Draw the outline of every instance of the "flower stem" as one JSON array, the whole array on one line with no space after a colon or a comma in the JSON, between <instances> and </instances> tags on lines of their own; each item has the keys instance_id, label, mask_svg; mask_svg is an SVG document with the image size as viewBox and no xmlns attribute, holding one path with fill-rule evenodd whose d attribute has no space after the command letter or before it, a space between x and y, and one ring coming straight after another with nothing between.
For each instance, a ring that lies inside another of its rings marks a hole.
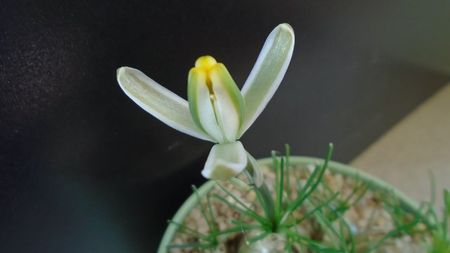
<instances>
[{"instance_id":1,"label":"flower stem","mask_svg":"<svg viewBox=\"0 0 450 253\"><path fill-rule=\"evenodd\" d=\"M261 172L259 167L255 159L249 155L249 162L245 172L250 184L256 192L257 199L263 210L267 219L270 221L270 227L267 228L268 232L276 232L278 229L278 221L275 214L275 202L273 197L268 187L264 181L261 177Z\"/></svg>"}]
</instances>

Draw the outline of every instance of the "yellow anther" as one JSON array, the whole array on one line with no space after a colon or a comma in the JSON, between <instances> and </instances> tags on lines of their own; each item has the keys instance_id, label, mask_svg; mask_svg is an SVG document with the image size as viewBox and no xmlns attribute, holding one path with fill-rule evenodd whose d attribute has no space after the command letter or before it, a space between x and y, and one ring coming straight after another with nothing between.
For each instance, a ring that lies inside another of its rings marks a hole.
<instances>
[{"instance_id":1,"label":"yellow anther","mask_svg":"<svg viewBox=\"0 0 450 253\"><path fill-rule=\"evenodd\" d=\"M217 64L217 61L212 57L208 55L204 56L202 56L197 59L195 63L195 67L204 71L208 72L211 68Z\"/></svg>"},{"instance_id":2,"label":"yellow anther","mask_svg":"<svg viewBox=\"0 0 450 253\"><path fill-rule=\"evenodd\" d=\"M205 83L207 86L209 90L210 94L214 94L213 87L212 89L212 84L210 74L211 69L218 65L217 61L211 56L207 55L206 56L202 56L197 59L195 63L195 67L191 69L194 71L198 71L197 73L203 72L205 75Z\"/></svg>"}]
</instances>

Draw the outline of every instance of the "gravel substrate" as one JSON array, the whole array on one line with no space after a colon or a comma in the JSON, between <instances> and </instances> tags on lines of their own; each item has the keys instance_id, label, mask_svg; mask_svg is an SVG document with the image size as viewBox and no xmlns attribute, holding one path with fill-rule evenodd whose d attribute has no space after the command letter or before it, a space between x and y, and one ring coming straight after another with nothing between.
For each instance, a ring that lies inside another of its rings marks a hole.
<instances>
[{"instance_id":1,"label":"gravel substrate","mask_svg":"<svg viewBox=\"0 0 450 253\"><path fill-rule=\"evenodd\" d=\"M368 188L360 180L326 171L322 182L308 201L292 214L294 218L301 218L320 200L324 201L336 192L340 192L335 203L344 202L352 204L344 211L341 219L337 219L333 224L337 229L339 221L348 224L348 233L352 234L355 241L355 253L367 252L367 248L383 238L386 234L394 230L396 226L392 214L389 210L390 206L398 204L397 200L387 192L375 192ZM413 235L401 234L384 241L383 245L373 252L400 253L413 253L426 252L425 243L429 237L424 224L420 223L415 226ZM189 248L171 248L169 252L177 253L198 252L237 253L237 248L245 244L245 238L249 238L260 233L252 232L238 232L225 237L219 237L219 245L213 250L204 250ZM210 201L217 226L221 230L233 227L232 220L240 220L251 224L256 223L217 199L212 197ZM336 239L331 234L324 231L314 218L309 218L294 227L295 231L301 235L332 246ZM254 191L243 186L224 182L222 185L240 199L249 207L262 215L262 211L256 200L256 195ZM290 200L296 197L298 183L303 184L314 169L314 165L312 165L290 169L290 194L286 193ZM208 234L209 230L208 225L198 205L186 217L184 225L203 234ZM265 243L272 240L274 247L270 252L285 252L285 236L274 233L258 243ZM172 242L173 245L178 244L194 243L198 242L198 237L189 234L178 232ZM266 184L267 184L272 193L275 177L273 170L267 167L262 168ZM236 203L233 199L225 194L219 187L215 187L209 192L210 196L217 194L225 197L230 203ZM314 252L301 247L294 246L291 252ZM407 223L414 219L413 214L401 216ZM207 201L204 197L201 202L205 209L207 208Z\"/></svg>"}]
</instances>

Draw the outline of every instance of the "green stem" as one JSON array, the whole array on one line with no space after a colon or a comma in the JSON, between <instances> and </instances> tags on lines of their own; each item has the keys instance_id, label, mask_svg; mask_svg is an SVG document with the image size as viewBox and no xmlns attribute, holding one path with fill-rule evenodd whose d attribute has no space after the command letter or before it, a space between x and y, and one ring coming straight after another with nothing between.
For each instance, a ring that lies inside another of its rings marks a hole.
<instances>
[{"instance_id":1,"label":"green stem","mask_svg":"<svg viewBox=\"0 0 450 253\"><path fill-rule=\"evenodd\" d=\"M255 184L254 180L252 175L256 175L256 173L262 173L255 171L260 169L255 159L248 153L249 158L249 162L245 174L256 193L257 199L261 206L264 212L266 217L271 223L270 227L268 228L269 232L276 232L277 228L277 221L275 215L275 203L271 193L263 179L259 184Z\"/></svg>"}]
</instances>

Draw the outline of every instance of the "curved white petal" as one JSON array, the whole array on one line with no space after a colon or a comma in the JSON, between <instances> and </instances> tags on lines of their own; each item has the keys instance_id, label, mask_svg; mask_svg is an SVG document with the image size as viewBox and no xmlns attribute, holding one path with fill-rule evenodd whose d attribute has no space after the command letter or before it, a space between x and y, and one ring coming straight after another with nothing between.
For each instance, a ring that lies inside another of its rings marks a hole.
<instances>
[{"instance_id":1,"label":"curved white petal","mask_svg":"<svg viewBox=\"0 0 450 253\"><path fill-rule=\"evenodd\" d=\"M248 160L247 157L247 153L243 146L241 142L237 141L232 143L217 144L213 146L210 152L204 167L202 171L202 175L207 178L217 180L226 180L240 173L246 168Z\"/></svg>"},{"instance_id":2,"label":"curved white petal","mask_svg":"<svg viewBox=\"0 0 450 253\"><path fill-rule=\"evenodd\" d=\"M228 72L224 65L219 63L210 71L211 84L214 96L213 100L217 121L223 132L226 141L233 142L237 139L243 116L244 108L244 104L242 96L237 86L231 76Z\"/></svg>"},{"instance_id":3,"label":"curved white petal","mask_svg":"<svg viewBox=\"0 0 450 253\"><path fill-rule=\"evenodd\" d=\"M189 108L193 119L197 125L201 128L213 138L215 142L219 143L224 142L224 136L217 120L214 106L211 98L209 89L206 83L206 74L201 71L196 71L195 69L191 69L189 73L188 80L188 92Z\"/></svg>"},{"instance_id":4,"label":"curved white petal","mask_svg":"<svg viewBox=\"0 0 450 253\"><path fill-rule=\"evenodd\" d=\"M129 67L122 67L117 70L117 79L121 88L125 93L130 98L143 109L166 124L175 129L192 136L204 140L213 141L209 136L196 126L190 114L187 101L160 85L140 71Z\"/></svg>"},{"instance_id":5,"label":"curved white petal","mask_svg":"<svg viewBox=\"0 0 450 253\"><path fill-rule=\"evenodd\" d=\"M245 115L243 124L240 130L240 136L250 127L263 110L277 89L286 71L292 56L295 40L293 29L289 24L280 24L271 32L266 41L251 72L244 85L242 91L246 107L245 108Z\"/></svg>"}]
</instances>

